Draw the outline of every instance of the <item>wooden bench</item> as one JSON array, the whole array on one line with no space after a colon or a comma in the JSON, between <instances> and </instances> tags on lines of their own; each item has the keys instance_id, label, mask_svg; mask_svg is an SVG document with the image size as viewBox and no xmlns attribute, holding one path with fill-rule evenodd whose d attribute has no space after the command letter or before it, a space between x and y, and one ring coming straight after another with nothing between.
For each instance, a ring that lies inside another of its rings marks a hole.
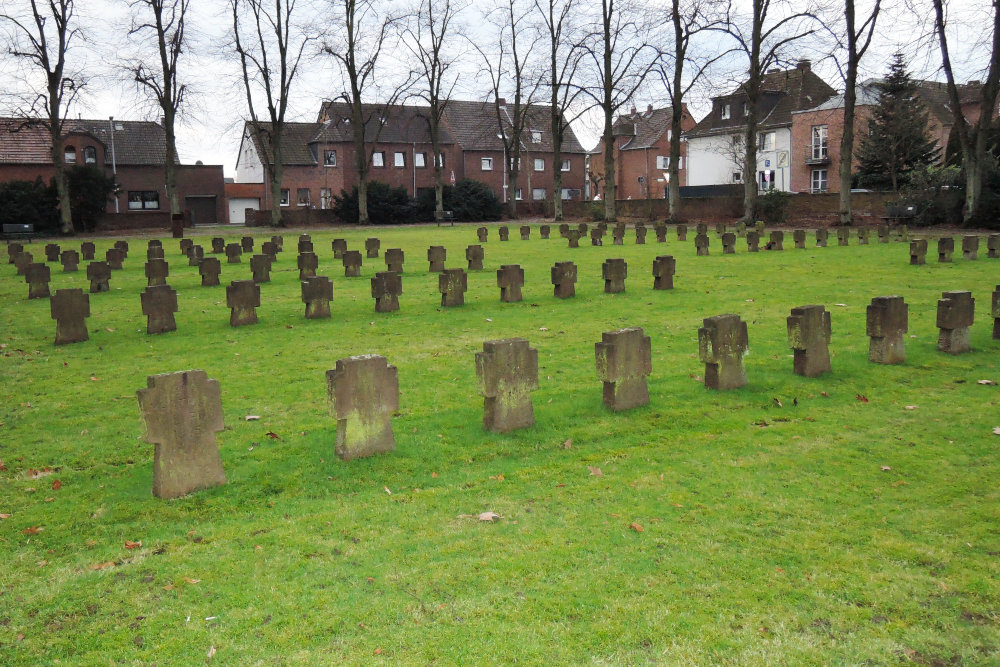
<instances>
[{"instance_id":1,"label":"wooden bench","mask_svg":"<svg viewBox=\"0 0 1000 667\"><path fill-rule=\"evenodd\" d=\"M2 229L2 236L7 239L24 238L32 239L35 235L34 224L3 224Z\"/></svg>"},{"instance_id":2,"label":"wooden bench","mask_svg":"<svg viewBox=\"0 0 1000 667\"><path fill-rule=\"evenodd\" d=\"M439 227L442 221L449 221L453 227L455 218L453 211L447 210L442 212L435 211L435 218Z\"/></svg>"},{"instance_id":3,"label":"wooden bench","mask_svg":"<svg viewBox=\"0 0 1000 667\"><path fill-rule=\"evenodd\" d=\"M881 217L881 221L891 224L901 223L913 221L917 216L917 209L916 205L886 204L886 215Z\"/></svg>"}]
</instances>

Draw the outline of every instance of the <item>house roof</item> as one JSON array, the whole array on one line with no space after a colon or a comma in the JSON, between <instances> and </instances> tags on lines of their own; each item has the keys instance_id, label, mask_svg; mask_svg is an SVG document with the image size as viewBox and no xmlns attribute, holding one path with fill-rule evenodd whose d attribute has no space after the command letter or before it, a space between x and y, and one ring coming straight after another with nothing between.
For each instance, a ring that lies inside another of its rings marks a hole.
<instances>
[{"instance_id":1,"label":"house roof","mask_svg":"<svg viewBox=\"0 0 1000 667\"><path fill-rule=\"evenodd\" d=\"M64 123L64 135L83 134L93 138L105 148L105 164L110 166L112 162L111 147L113 133L114 158L117 165L164 165L166 152L166 141L164 128L156 122L115 120L113 131L108 120L67 119ZM37 164L51 164L50 148L51 144L48 130L37 122L32 123L30 119L0 118L0 136L4 137L0 145L0 163Z\"/></svg>"},{"instance_id":2,"label":"house roof","mask_svg":"<svg viewBox=\"0 0 1000 667\"><path fill-rule=\"evenodd\" d=\"M446 122L457 142L466 150L479 150L502 151L504 147L499 135L499 129L494 102L490 101L466 101L452 100L447 105L444 116ZM525 128L528 132L522 138L522 145L529 151L551 152L553 150L551 132L552 107L547 105L531 105L527 111ZM586 153L571 127L567 125L562 146L562 153ZM541 131L541 141L532 143L530 133L531 129ZM506 115L503 122L506 129L511 127L510 116Z\"/></svg>"},{"instance_id":3,"label":"house roof","mask_svg":"<svg viewBox=\"0 0 1000 667\"><path fill-rule=\"evenodd\" d=\"M943 125L951 125L954 121L946 85L944 82L915 80L917 94L924 103L929 112ZM856 99L856 106L875 106L878 102L878 90L876 86L880 79L870 79L857 86ZM961 104L975 104L978 94L981 98L981 85L976 81L968 84L961 84L957 86ZM804 109L793 112L822 111L844 108L844 95L841 93L810 109Z\"/></svg>"},{"instance_id":4,"label":"house roof","mask_svg":"<svg viewBox=\"0 0 1000 667\"><path fill-rule=\"evenodd\" d=\"M395 143L431 143L430 122L431 114L430 106L390 105L362 104L362 114L365 120L365 138L366 142ZM352 114L351 106L346 103L329 101L324 103L319 115L321 126L313 141L335 143L353 141L353 129L350 123ZM439 128L439 141L443 144L451 144L455 141L443 122Z\"/></svg>"},{"instance_id":5,"label":"house roof","mask_svg":"<svg viewBox=\"0 0 1000 667\"><path fill-rule=\"evenodd\" d=\"M314 139L321 129L322 123L310 122L312 123L286 122L282 138L282 164L286 166L315 166L319 157L313 154L310 144L316 143ZM247 121L244 128L244 137L249 136L253 142L259 156L268 156L267 163L273 163L273 156L270 141L272 124L265 122L259 123L260 132L252 132L253 122Z\"/></svg>"},{"instance_id":6,"label":"house roof","mask_svg":"<svg viewBox=\"0 0 1000 667\"><path fill-rule=\"evenodd\" d=\"M649 109L644 113L639 113L634 110L630 114L619 117L615 122L615 128L622 128L623 133L616 130L616 134L632 137L620 148L624 150L636 150L650 148L666 136L672 122L672 109L668 107L661 109ZM682 126L694 124L684 104Z\"/></svg>"}]
</instances>

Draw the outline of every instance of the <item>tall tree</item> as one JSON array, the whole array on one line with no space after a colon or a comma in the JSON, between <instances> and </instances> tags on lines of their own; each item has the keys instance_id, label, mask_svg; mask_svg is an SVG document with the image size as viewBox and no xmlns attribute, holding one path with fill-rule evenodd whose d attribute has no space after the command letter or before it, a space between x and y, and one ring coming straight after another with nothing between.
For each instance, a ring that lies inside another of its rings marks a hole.
<instances>
[{"instance_id":1,"label":"tall tree","mask_svg":"<svg viewBox=\"0 0 1000 667\"><path fill-rule=\"evenodd\" d=\"M878 100L868 124L868 132L863 138L859 150L860 167L859 174L870 179L882 177L886 178L894 191L898 191L901 185L908 181L909 174L915 170L925 168L938 160L940 150L928 132L929 113L925 105L918 95L918 87L907 71L903 54L897 52L893 57L889 72L885 79L875 84Z\"/></svg>"},{"instance_id":2,"label":"tall tree","mask_svg":"<svg viewBox=\"0 0 1000 667\"><path fill-rule=\"evenodd\" d=\"M973 124L965 117L955 80L947 34L946 0L932 0L935 14L935 27L946 77L949 100L962 155L966 181L965 200L963 207L963 220L967 223L978 223L983 221L983 201L982 192L984 176L987 171L988 161L992 159L987 151L988 129L993 121L1000 90L1000 0L991 0L992 14L988 22L989 50L986 78L981 87L980 114L978 120Z\"/></svg>"},{"instance_id":3,"label":"tall tree","mask_svg":"<svg viewBox=\"0 0 1000 667\"><path fill-rule=\"evenodd\" d=\"M25 88L17 114L25 119L25 124L43 126L49 134L55 182L59 204L60 233L71 234L73 230L71 206L63 150L64 125L68 109L84 87L85 81L80 74L71 71L67 66L67 56L74 43L84 39L76 20L74 0L29 0L30 11L20 14L9 12L0 13L0 20L8 27L10 39L7 48L9 53L23 64Z\"/></svg>"},{"instance_id":4,"label":"tall tree","mask_svg":"<svg viewBox=\"0 0 1000 667\"><path fill-rule=\"evenodd\" d=\"M283 138L286 125L286 116L294 82L306 47L316 38L305 32L296 20L308 21L312 17L300 17L295 14L297 0L230 0L234 47L241 64L242 81L248 106L251 131L258 137L263 148L260 158L268 174L271 194L271 224L279 227L282 223L280 202L283 171ZM259 115L257 106L259 97L263 97L267 115Z\"/></svg>"},{"instance_id":5,"label":"tall tree","mask_svg":"<svg viewBox=\"0 0 1000 667\"><path fill-rule=\"evenodd\" d=\"M191 0L131 0L130 5L133 13L129 36L144 39L150 34L156 39L156 49L160 67L149 67L143 58L127 66L138 87L146 92L158 106L162 114L166 143L165 170L166 190L172 216L181 213L176 180L176 169L178 162L175 128L176 118L187 89L186 85L178 82L178 60L186 48L185 23Z\"/></svg>"}]
</instances>

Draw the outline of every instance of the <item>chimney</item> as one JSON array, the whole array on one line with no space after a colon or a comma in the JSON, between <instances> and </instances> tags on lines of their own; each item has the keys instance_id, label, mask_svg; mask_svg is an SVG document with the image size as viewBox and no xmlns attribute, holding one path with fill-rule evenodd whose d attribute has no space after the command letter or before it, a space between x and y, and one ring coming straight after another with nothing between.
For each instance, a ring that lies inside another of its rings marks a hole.
<instances>
[{"instance_id":1,"label":"chimney","mask_svg":"<svg viewBox=\"0 0 1000 667\"><path fill-rule=\"evenodd\" d=\"M647 116L652 114L653 110L653 108L652 104L648 104L647 107Z\"/></svg>"},{"instance_id":2,"label":"chimney","mask_svg":"<svg viewBox=\"0 0 1000 667\"><path fill-rule=\"evenodd\" d=\"M637 111L636 106L635 108L634 103L631 108L631 115L634 116L636 115Z\"/></svg>"},{"instance_id":3,"label":"chimney","mask_svg":"<svg viewBox=\"0 0 1000 667\"><path fill-rule=\"evenodd\" d=\"M811 69L811 61L807 59L802 59L797 62L796 69L800 70L804 72L809 72Z\"/></svg>"},{"instance_id":4,"label":"chimney","mask_svg":"<svg viewBox=\"0 0 1000 667\"><path fill-rule=\"evenodd\" d=\"M506 102L505 98L501 97L498 97L497 100L499 107L504 108L506 107Z\"/></svg>"}]
</instances>

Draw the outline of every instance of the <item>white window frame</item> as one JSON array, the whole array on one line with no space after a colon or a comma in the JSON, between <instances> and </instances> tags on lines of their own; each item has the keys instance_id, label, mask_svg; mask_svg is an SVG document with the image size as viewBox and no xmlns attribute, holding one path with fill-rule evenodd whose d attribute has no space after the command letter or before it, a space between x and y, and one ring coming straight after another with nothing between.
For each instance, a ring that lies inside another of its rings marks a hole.
<instances>
[{"instance_id":1,"label":"white window frame","mask_svg":"<svg viewBox=\"0 0 1000 667\"><path fill-rule=\"evenodd\" d=\"M562 160L561 171L563 172L567 172L571 171L571 160L567 159Z\"/></svg>"},{"instance_id":2,"label":"white window frame","mask_svg":"<svg viewBox=\"0 0 1000 667\"><path fill-rule=\"evenodd\" d=\"M493 171L493 157L481 157L481 171Z\"/></svg>"},{"instance_id":3,"label":"white window frame","mask_svg":"<svg viewBox=\"0 0 1000 667\"><path fill-rule=\"evenodd\" d=\"M775 150L776 142L776 132L770 131L771 132L766 131L758 133L758 150L764 152L772 152Z\"/></svg>"},{"instance_id":4,"label":"white window frame","mask_svg":"<svg viewBox=\"0 0 1000 667\"><path fill-rule=\"evenodd\" d=\"M280 197L279 206L289 206L290 198L290 190L285 188L280 189Z\"/></svg>"},{"instance_id":5,"label":"white window frame","mask_svg":"<svg viewBox=\"0 0 1000 667\"><path fill-rule=\"evenodd\" d=\"M812 169L810 177L810 189L811 193L823 193L828 191L828 169Z\"/></svg>"},{"instance_id":6,"label":"white window frame","mask_svg":"<svg viewBox=\"0 0 1000 667\"><path fill-rule=\"evenodd\" d=\"M732 177L732 182L735 183L742 183L742 172L733 172Z\"/></svg>"},{"instance_id":7,"label":"white window frame","mask_svg":"<svg viewBox=\"0 0 1000 667\"><path fill-rule=\"evenodd\" d=\"M311 190L308 188L297 188L297 206L311 206ZM303 200L303 193L305 194L305 198Z\"/></svg>"},{"instance_id":8,"label":"white window frame","mask_svg":"<svg viewBox=\"0 0 1000 667\"><path fill-rule=\"evenodd\" d=\"M97 151L95 147L91 146L86 146L83 151L84 160L84 164L96 164L97 160Z\"/></svg>"},{"instance_id":9,"label":"white window frame","mask_svg":"<svg viewBox=\"0 0 1000 667\"><path fill-rule=\"evenodd\" d=\"M731 115L731 104L724 104L721 109L721 119L724 120L730 119Z\"/></svg>"},{"instance_id":10,"label":"white window frame","mask_svg":"<svg viewBox=\"0 0 1000 667\"><path fill-rule=\"evenodd\" d=\"M64 154L63 156L63 160L65 164L76 164L77 160L77 152L75 146L65 146L63 150Z\"/></svg>"},{"instance_id":11,"label":"white window frame","mask_svg":"<svg viewBox=\"0 0 1000 667\"><path fill-rule=\"evenodd\" d=\"M332 188L320 188L321 204L321 209L328 209L331 207L332 199Z\"/></svg>"},{"instance_id":12,"label":"white window frame","mask_svg":"<svg viewBox=\"0 0 1000 667\"><path fill-rule=\"evenodd\" d=\"M159 192L155 190L147 191L128 191L127 196L127 206L129 210L159 210L160 206L159 201Z\"/></svg>"},{"instance_id":13,"label":"white window frame","mask_svg":"<svg viewBox=\"0 0 1000 667\"><path fill-rule=\"evenodd\" d=\"M384 168L385 164L385 155L384 151L376 151L372 153L372 167L377 168Z\"/></svg>"},{"instance_id":14,"label":"white window frame","mask_svg":"<svg viewBox=\"0 0 1000 667\"><path fill-rule=\"evenodd\" d=\"M670 163L670 156L658 155L656 157L656 168L660 170L665 170L669 169Z\"/></svg>"},{"instance_id":15,"label":"white window frame","mask_svg":"<svg viewBox=\"0 0 1000 667\"><path fill-rule=\"evenodd\" d=\"M337 150L324 150L324 167L337 167Z\"/></svg>"},{"instance_id":16,"label":"white window frame","mask_svg":"<svg viewBox=\"0 0 1000 667\"><path fill-rule=\"evenodd\" d=\"M419 152L414 154L414 163L416 168L426 168L426 152Z\"/></svg>"},{"instance_id":17,"label":"white window frame","mask_svg":"<svg viewBox=\"0 0 1000 667\"><path fill-rule=\"evenodd\" d=\"M406 156L405 152L399 151L394 151L394 167L401 168L406 168Z\"/></svg>"},{"instance_id":18,"label":"white window frame","mask_svg":"<svg viewBox=\"0 0 1000 667\"><path fill-rule=\"evenodd\" d=\"M828 157L828 125L816 125L811 127L811 155L812 159L823 159Z\"/></svg>"},{"instance_id":19,"label":"white window frame","mask_svg":"<svg viewBox=\"0 0 1000 667\"><path fill-rule=\"evenodd\" d=\"M445 154L443 153L439 153L437 157L439 166L442 168L446 167L445 166Z\"/></svg>"},{"instance_id":20,"label":"white window frame","mask_svg":"<svg viewBox=\"0 0 1000 667\"><path fill-rule=\"evenodd\" d=\"M544 158L534 158L534 171L539 172L545 172L545 162Z\"/></svg>"},{"instance_id":21,"label":"white window frame","mask_svg":"<svg viewBox=\"0 0 1000 667\"><path fill-rule=\"evenodd\" d=\"M515 192L515 200L520 201L522 200L522 188L517 188Z\"/></svg>"},{"instance_id":22,"label":"white window frame","mask_svg":"<svg viewBox=\"0 0 1000 667\"><path fill-rule=\"evenodd\" d=\"M532 143L541 143L542 139L542 132L539 130L531 130L530 133Z\"/></svg>"},{"instance_id":23,"label":"white window frame","mask_svg":"<svg viewBox=\"0 0 1000 667\"><path fill-rule=\"evenodd\" d=\"M543 201L547 199L547 190L544 188L533 188L532 193L532 197L533 201Z\"/></svg>"}]
</instances>

